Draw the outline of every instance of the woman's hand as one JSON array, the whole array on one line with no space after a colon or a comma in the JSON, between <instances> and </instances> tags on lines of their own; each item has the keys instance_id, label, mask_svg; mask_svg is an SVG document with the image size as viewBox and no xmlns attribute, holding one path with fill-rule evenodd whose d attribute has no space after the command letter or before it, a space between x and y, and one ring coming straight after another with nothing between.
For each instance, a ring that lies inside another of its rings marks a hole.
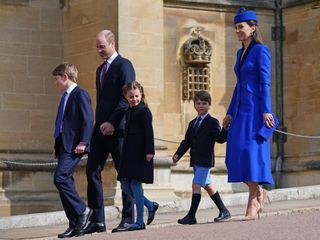
<instances>
[{"instance_id":1,"label":"woman's hand","mask_svg":"<svg viewBox=\"0 0 320 240\"><path fill-rule=\"evenodd\" d=\"M269 128L273 128L275 123L273 116L271 113L264 113L263 116L264 121L265 125Z\"/></svg>"},{"instance_id":2,"label":"woman's hand","mask_svg":"<svg viewBox=\"0 0 320 240\"><path fill-rule=\"evenodd\" d=\"M230 126L232 120L232 116L230 115L226 115L224 119L223 118L223 122L222 125L224 129L228 129Z\"/></svg>"}]
</instances>

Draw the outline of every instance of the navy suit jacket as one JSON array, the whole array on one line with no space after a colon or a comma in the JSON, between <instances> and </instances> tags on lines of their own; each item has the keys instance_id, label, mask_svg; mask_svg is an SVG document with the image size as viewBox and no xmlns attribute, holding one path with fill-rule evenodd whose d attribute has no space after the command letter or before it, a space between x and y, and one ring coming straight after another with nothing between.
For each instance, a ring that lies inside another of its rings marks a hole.
<instances>
[{"instance_id":1,"label":"navy suit jacket","mask_svg":"<svg viewBox=\"0 0 320 240\"><path fill-rule=\"evenodd\" d=\"M70 94L66 104L64 113L63 118L61 135L64 146L65 152L72 153L76 147L80 142L86 143L86 147L85 151L88 152L90 149L90 141L92 132L93 122L93 113L91 105L91 99L89 93L77 86Z\"/></svg>"},{"instance_id":2,"label":"navy suit jacket","mask_svg":"<svg viewBox=\"0 0 320 240\"><path fill-rule=\"evenodd\" d=\"M190 166L196 165L202 167L207 167L209 168L214 166L214 146L215 142L222 143L226 142L227 134L227 130L221 130L220 126L219 121L208 114L203 120L197 131L193 128L196 118L190 121L187 131L185 135L185 139L182 141L175 154L177 153L179 160L186 152L190 147Z\"/></svg>"},{"instance_id":3,"label":"navy suit jacket","mask_svg":"<svg viewBox=\"0 0 320 240\"><path fill-rule=\"evenodd\" d=\"M96 80L97 98L95 118L95 128L97 129L103 122L109 122L115 127L116 131L119 125L119 124L124 116L125 112L128 107L128 104L124 97L122 93L122 87L126 84L130 82L135 80L135 72L132 64L129 60L118 55L113 61L109 67L104 79L102 89L100 82L100 75L102 68L103 64L98 67L96 73ZM121 127L123 130L124 126Z\"/></svg>"}]
</instances>

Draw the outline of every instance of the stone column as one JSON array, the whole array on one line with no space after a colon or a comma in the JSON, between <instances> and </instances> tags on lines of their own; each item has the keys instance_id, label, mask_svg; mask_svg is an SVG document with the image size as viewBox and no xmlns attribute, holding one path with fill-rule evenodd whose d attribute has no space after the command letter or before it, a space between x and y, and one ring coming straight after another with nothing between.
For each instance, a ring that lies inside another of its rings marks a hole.
<instances>
[{"instance_id":1,"label":"stone column","mask_svg":"<svg viewBox=\"0 0 320 240\"><path fill-rule=\"evenodd\" d=\"M153 125L155 138L161 138L164 126L163 120L164 112L164 90L163 59L164 51L163 38L164 34L163 27L163 0L143 0L139 1L123 0L119 0L118 50L120 54L132 61L136 71L136 80L140 82L144 88L148 105L152 112L153 116ZM171 166L172 162L166 153L166 148L162 142L155 140L156 148L154 179L154 184L145 186L145 191L146 195L154 200L159 199L172 199L176 198L171 185ZM117 203L120 198L120 192L118 190L115 198Z\"/></svg>"},{"instance_id":2,"label":"stone column","mask_svg":"<svg viewBox=\"0 0 320 240\"><path fill-rule=\"evenodd\" d=\"M153 115L153 124L155 133L155 137L161 137L161 133L163 132L163 115L164 111L163 107L164 97L163 57L163 1L161 0L155 0L151 1L147 0L136 1L128 0L119 0L119 32L118 41L119 53L128 58L132 61L136 71L137 79L144 87L146 94L146 98Z\"/></svg>"}]
</instances>

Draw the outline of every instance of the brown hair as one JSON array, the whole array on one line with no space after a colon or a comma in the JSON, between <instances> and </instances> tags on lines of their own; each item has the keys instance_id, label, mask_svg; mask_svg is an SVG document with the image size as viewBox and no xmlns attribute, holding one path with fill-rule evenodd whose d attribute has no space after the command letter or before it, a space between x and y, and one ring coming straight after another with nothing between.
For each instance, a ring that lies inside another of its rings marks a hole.
<instances>
[{"instance_id":1,"label":"brown hair","mask_svg":"<svg viewBox=\"0 0 320 240\"><path fill-rule=\"evenodd\" d=\"M193 100L194 102L194 103L199 100L202 101L208 102L210 106L211 104L211 98L210 94L206 91L202 90L203 91L196 92L196 93Z\"/></svg>"},{"instance_id":2,"label":"brown hair","mask_svg":"<svg viewBox=\"0 0 320 240\"><path fill-rule=\"evenodd\" d=\"M262 44L263 42L262 36L260 30L258 26L257 21L253 20L249 21L247 21L247 23L250 27L255 26L256 29L253 33L252 37L255 42Z\"/></svg>"},{"instance_id":3,"label":"brown hair","mask_svg":"<svg viewBox=\"0 0 320 240\"><path fill-rule=\"evenodd\" d=\"M78 71L75 65L67 62L60 64L52 71L52 75L55 76L64 76L62 75L67 74L68 77L71 81L76 82L78 78Z\"/></svg>"},{"instance_id":4,"label":"brown hair","mask_svg":"<svg viewBox=\"0 0 320 240\"><path fill-rule=\"evenodd\" d=\"M138 89L140 91L141 95L141 102L145 104L147 106L146 98L145 97L144 90L141 84L136 81L131 81L133 82L127 83L127 84L123 86L122 91L123 91L123 95L126 96L128 91L134 90Z\"/></svg>"}]
</instances>

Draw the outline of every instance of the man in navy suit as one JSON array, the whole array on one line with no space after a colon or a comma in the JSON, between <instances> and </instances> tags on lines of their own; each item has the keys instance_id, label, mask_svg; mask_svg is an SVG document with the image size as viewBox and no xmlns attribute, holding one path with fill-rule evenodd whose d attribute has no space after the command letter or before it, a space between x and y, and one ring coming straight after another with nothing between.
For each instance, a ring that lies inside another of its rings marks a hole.
<instances>
[{"instance_id":1,"label":"man in navy suit","mask_svg":"<svg viewBox=\"0 0 320 240\"><path fill-rule=\"evenodd\" d=\"M84 231L86 233L102 232L106 231L105 223L103 190L101 178L101 172L110 153L117 170L119 165L121 144L124 126L121 123L128 105L122 93L122 87L126 84L135 80L135 72L132 63L127 59L120 56L115 49L115 36L110 30L103 30L96 35L96 47L98 53L104 61L97 69L96 74L96 90L97 98L96 105L95 122L91 144L91 151L89 155L86 169L88 185L87 191L88 203L89 207L93 209L93 213L90 219L90 223ZM133 223L134 219L134 206L132 198L122 192L123 207L122 214L122 219L120 224L117 228L113 229L113 233L122 230L124 223Z\"/></svg>"},{"instance_id":2,"label":"man in navy suit","mask_svg":"<svg viewBox=\"0 0 320 240\"><path fill-rule=\"evenodd\" d=\"M58 238L65 238L79 235L81 231L85 228L92 213L91 209L87 207L80 197L76 190L73 175L75 168L81 159L82 155L89 151L90 147L90 140L92 132L93 120L93 113L91 105L91 100L89 94L84 90L77 86L76 82L78 74L76 67L72 64L68 63L64 63L59 65L53 70L52 74L55 80L56 86L59 91L64 92L59 106L56 121L56 125L54 134L55 140L55 146L53 155L58 159L58 164L54 174L54 183L58 190L64 210L69 221L69 227L64 233L58 234Z\"/></svg>"}]
</instances>

